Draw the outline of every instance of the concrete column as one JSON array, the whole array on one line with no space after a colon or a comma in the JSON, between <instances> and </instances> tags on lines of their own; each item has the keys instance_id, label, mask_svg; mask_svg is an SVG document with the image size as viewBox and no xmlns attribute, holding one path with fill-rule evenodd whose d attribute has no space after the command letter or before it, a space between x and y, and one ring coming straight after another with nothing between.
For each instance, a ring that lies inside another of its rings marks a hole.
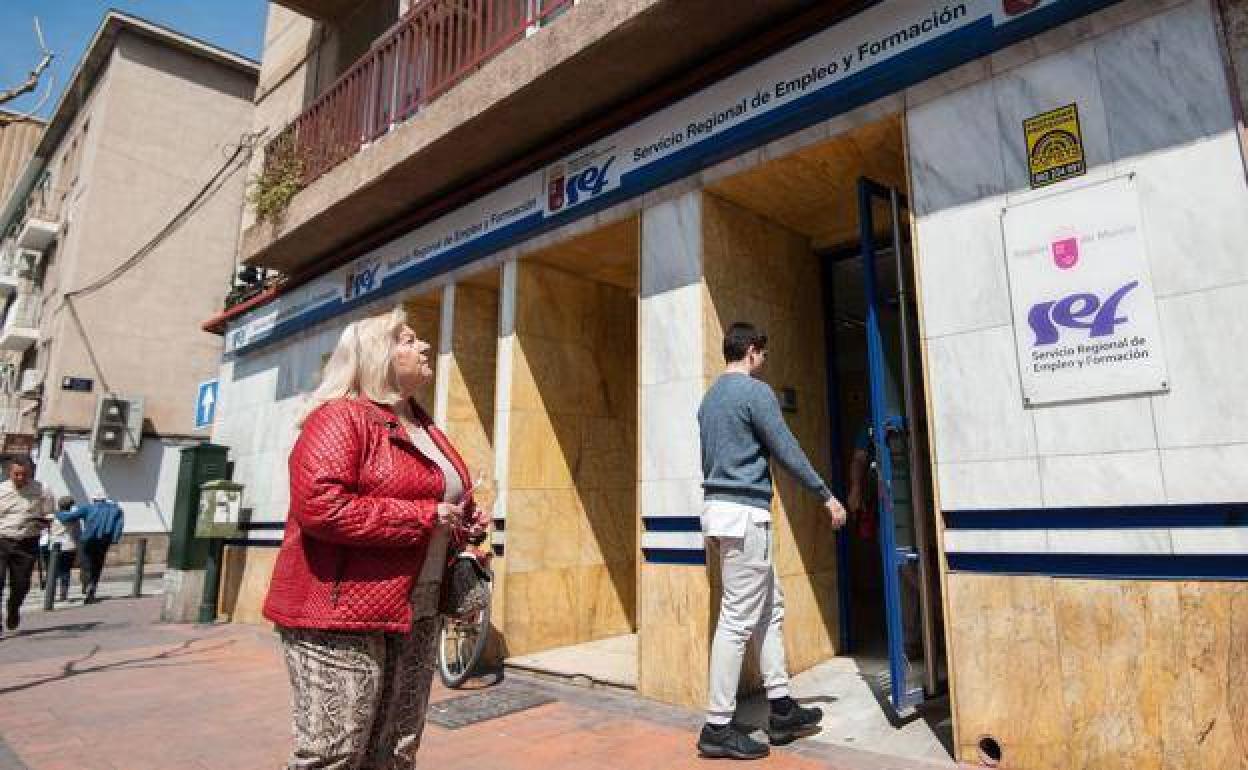
<instances>
[{"instance_id":1,"label":"concrete column","mask_svg":"<svg viewBox=\"0 0 1248 770\"><path fill-rule=\"evenodd\" d=\"M701 706L705 701L712 605L701 535L696 521L701 509L701 472L696 412L704 390L702 194L696 191L644 210L641 220L641 262L639 323L641 392L639 405L640 505L643 527L638 611L639 641L639 693L667 702Z\"/></svg>"},{"instance_id":2,"label":"concrete column","mask_svg":"<svg viewBox=\"0 0 1248 770\"><path fill-rule=\"evenodd\" d=\"M443 288L440 309L439 338L437 342L437 364L435 372L434 419L436 425L442 430L446 429L449 398L449 381L452 362L452 343L454 331L456 284L450 283Z\"/></svg>"}]
</instances>

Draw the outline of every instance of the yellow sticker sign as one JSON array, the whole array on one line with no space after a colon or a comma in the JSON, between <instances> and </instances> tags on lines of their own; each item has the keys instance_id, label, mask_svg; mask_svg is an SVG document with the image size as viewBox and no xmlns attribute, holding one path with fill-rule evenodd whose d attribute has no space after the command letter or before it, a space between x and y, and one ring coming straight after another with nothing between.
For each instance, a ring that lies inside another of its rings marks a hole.
<instances>
[{"instance_id":1,"label":"yellow sticker sign","mask_svg":"<svg viewBox=\"0 0 1248 770\"><path fill-rule=\"evenodd\" d=\"M1023 121L1026 143L1031 188L1040 188L1068 178L1083 175L1087 170L1081 134L1077 105L1071 104L1032 117Z\"/></svg>"}]
</instances>

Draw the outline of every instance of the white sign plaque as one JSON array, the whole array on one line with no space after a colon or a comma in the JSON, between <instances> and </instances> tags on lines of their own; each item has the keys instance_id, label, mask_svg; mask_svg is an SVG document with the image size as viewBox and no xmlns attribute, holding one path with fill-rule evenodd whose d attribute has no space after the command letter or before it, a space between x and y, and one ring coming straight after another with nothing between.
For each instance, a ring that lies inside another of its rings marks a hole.
<instances>
[{"instance_id":1,"label":"white sign plaque","mask_svg":"<svg viewBox=\"0 0 1248 770\"><path fill-rule=\"evenodd\" d=\"M1019 369L1024 403L1036 405L1164 391L1168 388L1166 366L1133 175L1021 203L1004 210L1002 223Z\"/></svg>"}]
</instances>

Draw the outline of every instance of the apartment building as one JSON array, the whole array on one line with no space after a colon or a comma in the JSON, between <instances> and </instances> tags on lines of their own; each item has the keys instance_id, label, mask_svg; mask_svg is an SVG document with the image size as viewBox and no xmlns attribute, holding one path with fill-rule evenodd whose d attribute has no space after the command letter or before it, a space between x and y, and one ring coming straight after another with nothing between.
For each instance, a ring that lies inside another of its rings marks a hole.
<instances>
[{"instance_id":1,"label":"apartment building","mask_svg":"<svg viewBox=\"0 0 1248 770\"><path fill-rule=\"evenodd\" d=\"M128 535L150 537L158 559L169 528L180 448L208 438L194 426L197 385L216 376L221 340L198 329L203 316L218 311L233 279L236 241L246 173L246 138L258 66L249 59L132 16L112 11L104 17L0 212L8 279L0 347L13 374L3 382L4 397L18 408L11 432L28 438L27 452L37 458L36 477L58 495L112 497L125 508Z\"/></svg>"},{"instance_id":2,"label":"apartment building","mask_svg":"<svg viewBox=\"0 0 1248 770\"><path fill-rule=\"evenodd\" d=\"M502 656L513 664L599 681L672 703L701 706L717 596L698 522L702 503L696 406L722 366L719 342L728 323L750 319L769 332L771 360L765 373L801 443L844 498L856 448L872 455L864 512L851 528L833 533L814 499L781 474L774 506L776 562L786 596L788 661L799 673L836 665L871 681L898 737L915 712L948 708L957 760L1016 768L1236 767L1245 765L1244 629L1248 627L1248 376L1240 363L1248 353L1248 192L1242 143L1247 5L1239 0L914 0L726 3L707 0L280 1L271 3L254 124L271 132L255 171L269 173L277 205L244 213L241 259L285 278L204 324L226 337L214 441L229 446L253 516L246 539L232 543L223 610L237 620L256 620L287 510L286 462L300 406L346 322L401 304L439 356L427 407L488 481L483 496L495 515L495 626Z\"/></svg>"},{"instance_id":3,"label":"apartment building","mask_svg":"<svg viewBox=\"0 0 1248 770\"><path fill-rule=\"evenodd\" d=\"M44 120L0 109L0 201L6 201L17 183L45 127ZM18 370L16 362L0 361L0 378L7 383L0 398L0 449L0 456L23 456L29 452L33 438L33 415L24 414L18 388ZM21 268L13 249L0 245L0 291L5 293L6 298L17 290Z\"/></svg>"}]
</instances>

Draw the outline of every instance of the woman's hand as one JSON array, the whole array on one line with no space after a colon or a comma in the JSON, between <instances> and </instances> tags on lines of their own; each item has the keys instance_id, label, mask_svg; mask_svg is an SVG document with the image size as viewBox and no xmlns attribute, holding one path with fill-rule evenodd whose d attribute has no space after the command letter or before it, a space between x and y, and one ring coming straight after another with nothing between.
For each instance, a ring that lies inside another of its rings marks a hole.
<instances>
[{"instance_id":1,"label":"woman's hand","mask_svg":"<svg viewBox=\"0 0 1248 770\"><path fill-rule=\"evenodd\" d=\"M478 537L487 531L492 519L491 513L481 507L476 507L470 519L466 524L466 533L469 538L473 538Z\"/></svg>"},{"instance_id":2,"label":"woman's hand","mask_svg":"<svg viewBox=\"0 0 1248 770\"><path fill-rule=\"evenodd\" d=\"M437 507L437 520L440 525L448 526L453 529L462 527L465 510L465 505L462 503L457 504L447 503L439 503Z\"/></svg>"}]
</instances>

